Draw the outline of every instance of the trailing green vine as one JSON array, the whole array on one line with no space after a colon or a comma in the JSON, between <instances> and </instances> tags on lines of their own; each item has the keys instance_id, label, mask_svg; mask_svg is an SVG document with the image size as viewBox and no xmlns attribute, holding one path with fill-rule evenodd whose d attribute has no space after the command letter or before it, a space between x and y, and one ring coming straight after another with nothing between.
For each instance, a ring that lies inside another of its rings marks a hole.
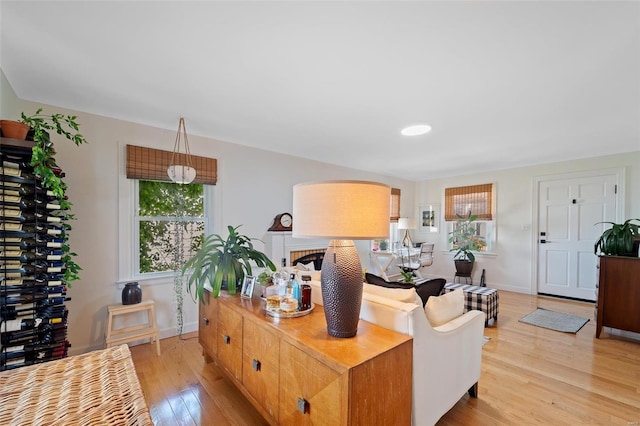
<instances>
[{"instance_id":1,"label":"trailing green vine","mask_svg":"<svg viewBox=\"0 0 640 426\"><path fill-rule=\"evenodd\" d=\"M33 115L27 116L21 112L21 122L28 125L34 131L33 140L35 144L32 150L31 165L36 176L40 177L42 186L51 192L59 201L61 210L65 212L65 218L72 221L75 217L69 212L72 206L65 196L67 186L62 179L62 172L55 161L55 150L49 133L54 131L72 141L77 146L88 143L83 135L79 133L79 128L76 115L50 114L42 114L43 109L39 108ZM71 251L67 243L68 233L72 228L68 223L64 223L62 237L63 241L62 248L63 255L62 259L65 264L64 280L71 287L71 282L79 279L79 271L83 269L72 260L77 254Z\"/></svg>"}]
</instances>

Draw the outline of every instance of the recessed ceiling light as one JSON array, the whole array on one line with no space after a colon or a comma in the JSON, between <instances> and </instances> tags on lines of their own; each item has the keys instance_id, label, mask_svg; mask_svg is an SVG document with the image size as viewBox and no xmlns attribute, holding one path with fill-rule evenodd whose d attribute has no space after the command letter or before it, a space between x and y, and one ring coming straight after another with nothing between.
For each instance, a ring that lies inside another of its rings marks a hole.
<instances>
[{"instance_id":1,"label":"recessed ceiling light","mask_svg":"<svg viewBox=\"0 0 640 426\"><path fill-rule=\"evenodd\" d=\"M421 124L419 125L414 125L406 127L401 130L401 134L407 136L416 136L425 134L431 131L431 126L425 124Z\"/></svg>"}]
</instances>

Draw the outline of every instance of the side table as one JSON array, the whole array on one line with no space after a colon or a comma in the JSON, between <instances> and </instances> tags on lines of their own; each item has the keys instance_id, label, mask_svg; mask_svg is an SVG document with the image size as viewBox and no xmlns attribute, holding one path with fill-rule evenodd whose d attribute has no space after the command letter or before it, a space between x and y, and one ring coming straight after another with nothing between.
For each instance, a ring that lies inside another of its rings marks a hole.
<instances>
[{"instance_id":1,"label":"side table","mask_svg":"<svg viewBox=\"0 0 640 426\"><path fill-rule=\"evenodd\" d=\"M159 333L156 321L155 308L154 300L147 300L140 303L130 305L114 304L106 306L108 313L105 328L105 346L106 348L142 339L149 338L152 345L155 340L157 356L161 355L159 339ZM139 325L129 326L113 330L114 318L119 315L123 315L143 311L147 311L147 322Z\"/></svg>"},{"instance_id":2,"label":"side table","mask_svg":"<svg viewBox=\"0 0 640 426\"><path fill-rule=\"evenodd\" d=\"M464 312L471 310L479 310L485 312L485 327L489 325L494 325L498 318L499 308L499 295L496 289L458 283L447 283L444 287L442 293L447 293L459 289L463 290L465 298Z\"/></svg>"}]
</instances>

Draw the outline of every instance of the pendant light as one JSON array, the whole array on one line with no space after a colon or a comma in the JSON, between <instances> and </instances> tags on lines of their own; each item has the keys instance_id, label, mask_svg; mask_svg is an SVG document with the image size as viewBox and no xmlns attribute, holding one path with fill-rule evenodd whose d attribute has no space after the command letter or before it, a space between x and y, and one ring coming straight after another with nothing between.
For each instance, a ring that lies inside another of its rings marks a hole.
<instances>
[{"instance_id":1,"label":"pendant light","mask_svg":"<svg viewBox=\"0 0 640 426\"><path fill-rule=\"evenodd\" d=\"M188 140L184 118L180 116L179 124L170 165L167 170L167 174L173 182L180 184L189 184L196 178L196 170L192 166L191 158ZM185 161L179 163L187 163L185 164L176 164L176 157L180 157L180 146L182 137L184 138L185 148Z\"/></svg>"}]
</instances>

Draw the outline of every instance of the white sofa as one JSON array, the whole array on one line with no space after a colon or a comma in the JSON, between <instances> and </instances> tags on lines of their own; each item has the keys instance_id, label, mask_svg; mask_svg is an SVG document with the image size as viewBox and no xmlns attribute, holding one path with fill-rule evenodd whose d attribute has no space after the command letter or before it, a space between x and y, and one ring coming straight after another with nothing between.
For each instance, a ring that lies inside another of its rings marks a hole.
<instances>
[{"instance_id":1,"label":"white sofa","mask_svg":"<svg viewBox=\"0 0 640 426\"><path fill-rule=\"evenodd\" d=\"M402 302L364 290L360 318L383 327L413 336L413 378L412 401L412 424L416 426L426 426L433 425L463 397L466 392L477 392L477 385L481 371L481 358L484 330L484 314L480 311L470 311L438 327L432 327L427 318L420 299L417 295L410 302ZM312 301L317 305L322 305L322 295L319 281L311 281L312 289Z\"/></svg>"}]
</instances>

